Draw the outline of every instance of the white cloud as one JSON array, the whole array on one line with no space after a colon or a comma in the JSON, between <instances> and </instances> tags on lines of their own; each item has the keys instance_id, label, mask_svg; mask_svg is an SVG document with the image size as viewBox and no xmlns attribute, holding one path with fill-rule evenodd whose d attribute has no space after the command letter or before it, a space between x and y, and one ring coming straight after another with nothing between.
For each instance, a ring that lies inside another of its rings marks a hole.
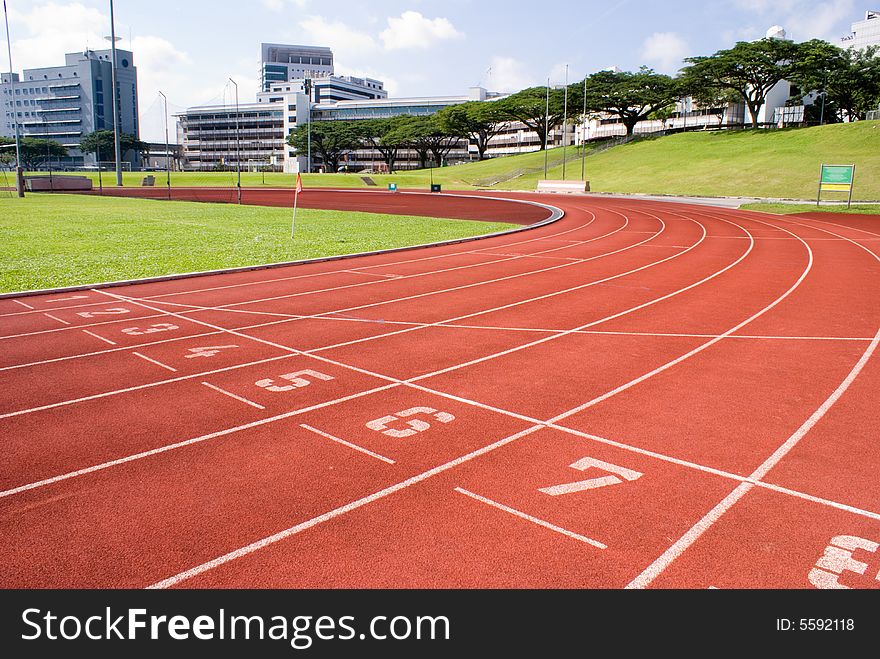
<instances>
[{"instance_id":1,"label":"white cloud","mask_svg":"<svg viewBox=\"0 0 880 659\"><path fill-rule=\"evenodd\" d=\"M525 68L524 64L513 58L500 56L495 56L491 62L491 67L486 84L492 91L507 92L513 92L536 85L537 81Z\"/></svg>"},{"instance_id":2,"label":"white cloud","mask_svg":"<svg viewBox=\"0 0 880 659\"><path fill-rule=\"evenodd\" d=\"M846 27L857 14L855 0L827 0L823 2L816 2L812 0L731 0L732 4L739 9L759 15L767 19L767 25L752 38L762 38L772 22L780 24L787 30L788 37L799 42L814 38L827 39L833 43L840 36L842 27Z\"/></svg>"},{"instance_id":3,"label":"white cloud","mask_svg":"<svg viewBox=\"0 0 880 659\"><path fill-rule=\"evenodd\" d=\"M733 5L743 10L761 14L765 14L771 11L778 12L788 12L793 10L802 0L733 0Z\"/></svg>"},{"instance_id":4,"label":"white cloud","mask_svg":"<svg viewBox=\"0 0 880 659\"><path fill-rule=\"evenodd\" d=\"M400 89L400 81L396 78L385 74L373 68L360 66L349 66L347 61L336 59L336 74L363 78L367 77L384 82L384 88L392 97L397 95Z\"/></svg>"},{"instance_id":5,"label":"white cloud","mask_svg":"<svg viewBox=\"0 0 880 659\"><path fill-rule=\"evenodd\" d=\"M280 12L289 6L293 6L302 9L308 4L309 0L262 0L262 3L265 8L271 11Z\"/></svg>"},{"instance_id":6,"label":"white cloud","mask_svg":"<svg viewBox=\"0 0 880 659\"><path fill-rule=\"evenodd\" d=\"M448 19L442 18L428 19L419 12L411 11L405 11L398 17L388 17L388 27L380 34L380 38L387 50L415 48L428 48L440 41L460 39L464 38L464 34L458 31Z\"/></svg>"},{"instance_id":7,"label":"white cloud","mask_svg":"<svg viewBox=\"0 0 880 659\"><path fill-rule=\"evenodd\" d=\"M377 44L373 37L368 34L359 31L339 21L329 21L321 16L312 15L299 23L300 27L307 32L308 36L314 43L331 47L335 56L344 58L348 57L353 58L377 50Z\"/></svg>"},{"instance_id":8,"label":"white cloud","mask_svg":"<svg viewBox=\"0 0 880 659\"><path fill-rule=\"evenodd\" d=\"M13 58L17 69L63 65L65 53L84 51L87 47L98 50L109 47L109 42L104 41L103 35L109 33L109 18L96 9L86 7L79 3L61 5L52 1L35 7L27 12L20 12L10 7L11 30L23 27L28 36L22 37L13 32L14 42Z\"/></svg>"},{"instance_id":9,"label":"white cloud","mask_svg":"<svg viewBox=\"0 0 880 659\"><path fill-rule=\"evenodd\" d=\"M805 10L794 12L785 18L782 24L788 31L788 36L800 42L814 38L826 39L834 43L844 33L839 27L842 21L848 28L856 12L854 0L830 0L817 7L810 7L809 11Z\"/></svg>"},{"instance_id":10,"label":"white cloud","mask_svg":"<svg viewBox=\"0 0 880 659\"><path fill-rule=\"evenodd\" d=\"M689 45L677 34L670 32L655 33L646 38L642 45L641 56L648 62L654 65L657 70L668 73L674 73L682 66L684 58L690 55Z\"/></svg>"}]
</instances>

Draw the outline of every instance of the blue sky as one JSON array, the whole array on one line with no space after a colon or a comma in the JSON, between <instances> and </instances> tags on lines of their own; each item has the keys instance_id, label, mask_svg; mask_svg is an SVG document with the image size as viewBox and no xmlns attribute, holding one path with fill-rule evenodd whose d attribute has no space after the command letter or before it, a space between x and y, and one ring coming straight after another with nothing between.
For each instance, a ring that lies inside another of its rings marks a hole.
<instances>
[{"instance_id":1,"label":"blue sky","mask_svg":"<svg viewBox=\"0 0 880 659\"><path fill-rule=\"evenodd\" d=\"M857 0L735 0L651 2L643 0L546 0L542 2L486 0L376 0L362 1L294 0L115 0L116 21L122 47L132 47L139 73L142 137L159 140L163 119L157 91L166 92L173 112L192 105L231 101L230 75L240 84L241 101L252 101L257 85L261 41L331 46L335 50L338 74L368 75L385 81L393 96L461 94L476 83L497 91L510 91L547 81L563 82L566 63L571 81L611 65L632 71L643 64L667 73L676 73L683 57L714 52L739 40L760 38L771 25L781 24L797 42L817 37L836 43L868 9L880 8ZM8 0L15 70L59 64L65 52L104 47L103 36L109 33L109 0ZM4 48L0 66L8 70Z\"/></svg>"}]
</instances>

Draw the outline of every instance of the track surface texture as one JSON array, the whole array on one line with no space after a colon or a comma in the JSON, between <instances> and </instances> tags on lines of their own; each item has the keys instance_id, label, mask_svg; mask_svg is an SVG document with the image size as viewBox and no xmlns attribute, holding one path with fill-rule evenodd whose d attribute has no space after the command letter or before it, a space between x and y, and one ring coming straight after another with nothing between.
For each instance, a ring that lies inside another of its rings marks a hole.
<instances>
[{"instance_id":1,"label":"track surface texture","mask_svg":"<svg viewBox=\"0 0 880 659\"><path fill-rule=\"evenodd\" d=\"M555 224L477 242L274 269L0 301L0 433L5 451L0 481L0 535L3 551L2 588L172 588L879 588L880 561L880 400L880 225L871 216L813 219L635 200L509 195L561 207L567 215ZM325 207L441 214L533 222L547 213L534 207L438 196L321 192ZM261 191L260 203L281 200Z\"/></svg>"}]
</instances>

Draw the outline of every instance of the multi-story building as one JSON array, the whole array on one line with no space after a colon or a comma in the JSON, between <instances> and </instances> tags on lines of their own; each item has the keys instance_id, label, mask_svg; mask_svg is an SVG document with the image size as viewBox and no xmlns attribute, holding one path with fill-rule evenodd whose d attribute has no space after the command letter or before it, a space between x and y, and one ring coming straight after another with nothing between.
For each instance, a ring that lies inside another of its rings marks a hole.
<instances>
[{"instance_id":1,"label":"multi-story building","mask_svg":"<svg viewBox=\"0 0 880 659\"><path fill-rule=\"evenodd\" d=\"M870 46L880 46L880 11L867 11L864 20L852 24L851 34L840 39L840 47L847 49L851 48L860 49L864 49Z\"/></svg>"},{"instance_id":2,"label":"multi-story building","mask_svg":"<svg viewBox=\"0 0 880 659\"><path fill-rule=\"evenodd\" d=\"M67 147L69 155L58 164L65 166L94 166L98 158L93 154L84 154L78 150L83 136L98 130L113 130L111 50L96 51L88 50L82 53L66 54L64 66L24 70L22 75L5 73L1 76L0 93L2 108L0 115L0 136L14 137L16 119L22 136L56 141ZM117 80L120 131L139 138L137 74L132 52L117 49ZM129 152L126 159L135 164L137 155ZM101 154L101 161L113 160L113 154Z\"/></svg>"},{"instance_id":3,"label":"multi-story building","mask_svg":"<svg viewBox=\"0 0 880 659\"><path fill-rule=\"evenodd\" d=\"M334 72L333 53L329 48L324 47L262 43L261 48L261 89L268 92L275 85L295 80L332 76Z\"/></svg>"}]
</instances>

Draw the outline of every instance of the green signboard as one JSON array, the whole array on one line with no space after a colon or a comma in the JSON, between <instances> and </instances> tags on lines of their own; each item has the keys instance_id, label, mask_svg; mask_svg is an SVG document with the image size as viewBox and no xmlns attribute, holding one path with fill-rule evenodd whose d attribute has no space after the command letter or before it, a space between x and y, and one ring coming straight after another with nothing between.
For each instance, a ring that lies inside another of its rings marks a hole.
<instances>
[{"instance_id":1,"label":"green signboard","mask_svg":"<svg viewBox=\"0 0 880 659\"><path fill-rule=\"evenodd\" d=\"M828 165L822 164L820 171L819 188L817 198L817 207L821 199L822 192L841 192L848 193L848 207L851 205L855 170L855 165Z\"/></svg>"},{"instance_id":2,"label":"green signboard","mask_svg":"<svg viewBox=\"0 0 880 659\"><path fill-rule=\"evenodd\" d=\"M822 165L821 180L821 184L839 184L852 185L854 176L854 165Z\"/></svg>"}]
</instances>

